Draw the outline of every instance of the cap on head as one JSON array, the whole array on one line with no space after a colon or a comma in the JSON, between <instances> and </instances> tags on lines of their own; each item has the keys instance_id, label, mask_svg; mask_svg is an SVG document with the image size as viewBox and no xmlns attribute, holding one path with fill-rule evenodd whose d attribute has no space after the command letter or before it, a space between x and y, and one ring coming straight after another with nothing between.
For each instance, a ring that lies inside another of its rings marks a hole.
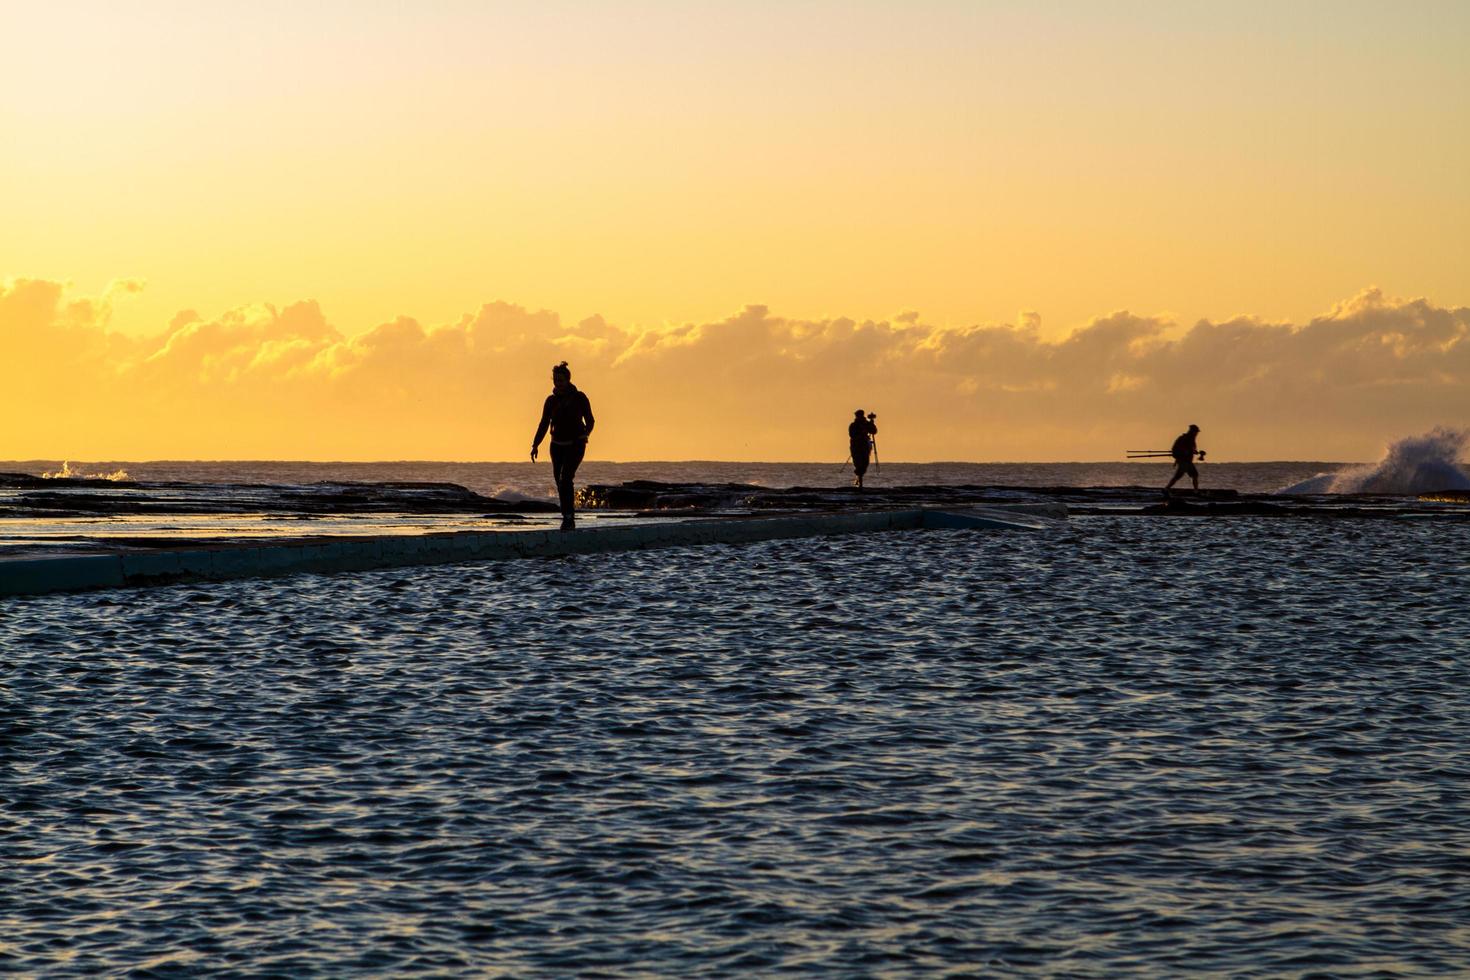
<instances>
[{"instance_id":1,"label":"cap on head","mask_svg":"<svg viewBox=\"0 0 1470 980\"><path fill-rule=\"evenodd\" d=\"M1201 431L1199 426L1192 423L1189 427L1189 431L1193 432L1197 432Z\"/></svg>"}]
</instances>

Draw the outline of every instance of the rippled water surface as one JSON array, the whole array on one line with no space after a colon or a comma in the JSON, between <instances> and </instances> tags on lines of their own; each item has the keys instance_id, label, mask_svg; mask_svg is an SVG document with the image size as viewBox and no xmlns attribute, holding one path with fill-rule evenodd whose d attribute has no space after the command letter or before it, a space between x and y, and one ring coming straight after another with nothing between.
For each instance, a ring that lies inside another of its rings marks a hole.
<instances>
[{"instance_id":1,"label":"rippled water surface","mask_svg":"<svg viewBox=\"0 0 1470 980\"><path fill-rule=\"evenodd\" d=\"M0 607L0 970L53 973L237 971L243 973L773 974L891 975L1029 972L1455 973L1470 970L1470 706L1470 527L1432 523L1082 518L1053 535L958 532L891 534L9 600Z\"/></svg>"}]
</instances>

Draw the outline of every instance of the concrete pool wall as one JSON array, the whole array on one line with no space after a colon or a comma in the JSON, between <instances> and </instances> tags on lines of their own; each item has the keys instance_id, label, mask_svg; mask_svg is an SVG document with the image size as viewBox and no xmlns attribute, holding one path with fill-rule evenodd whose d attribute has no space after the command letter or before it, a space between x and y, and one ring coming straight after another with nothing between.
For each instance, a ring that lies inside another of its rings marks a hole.
<instances>
[{"instance_id":1,"label":"concrete pool wall","mask_svg":"<svg viewBox=\"0 0 1470 980\"><path fill-rule=\"evenodd\" d=\"M147 586L187 581L215 581L299 573L345 572L420 565L611 552L670 547L747 543L777 539L925 529L1040 529L1065 514L1065 508L1029 506L1024 508L953 511L917 509L833 514L701 519L593 528L569 533L553 530L464 531L415 535L279 539L263 542L204 544L196 541L161 550L115 550L107 553L20 557L0 560L0 596Z\"/></svg>"}]
</instances>

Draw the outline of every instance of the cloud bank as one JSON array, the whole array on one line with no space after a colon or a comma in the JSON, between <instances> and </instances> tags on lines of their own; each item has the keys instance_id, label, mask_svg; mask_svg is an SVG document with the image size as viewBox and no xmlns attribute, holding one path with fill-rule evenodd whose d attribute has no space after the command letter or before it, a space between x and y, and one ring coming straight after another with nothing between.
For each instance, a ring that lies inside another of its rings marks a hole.
<instances>
[{"instance_id":1,"label":"cloud bank","mask_svg":"<svg viewBox=\"0 0 1470 980\"><path fill-rule=\"evenodd\" d=\"M522 459L528 447L552 363L567 359L600 419L590 456L605 459L841 459L850 412L859 406L878 412L886 458L897 460L1080 460L1120 458L1124 449L1165 444L1188 423L1199 423L1212 459L1373 459L1392 438L1438 425L1470 423L1470 311L1365 291L1302 325L1244 317L1183 327L1164 318L1119 312L1097 318L1062 340L1044 339L1035 313L1014 324L933 327L911 312L886 320L790 319L754 305L720 321L653 330L624 328L594 317L568 325L555 313L494 301L454 323L428 327L406 316L348 336L313 301L247 307L210 318L185 310L155 335L133 338L107 328L114 295L140 286L122 282L99 298L71 299L61 283L24 278L0 285L0 458Z\"/></svg>"}]
</instances>

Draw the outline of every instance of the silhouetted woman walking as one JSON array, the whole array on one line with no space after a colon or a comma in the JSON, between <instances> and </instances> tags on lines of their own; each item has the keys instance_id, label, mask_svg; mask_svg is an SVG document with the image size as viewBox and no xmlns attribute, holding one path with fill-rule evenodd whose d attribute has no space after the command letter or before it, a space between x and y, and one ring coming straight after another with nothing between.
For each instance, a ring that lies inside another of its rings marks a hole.
<instances>
[{"instance_id":1,"label":"silhouetted woman walking","mask_svg":"<svg viewBox=\"0 0 1470 980\"><path fill-rule=\"evenodd\" d=\"M553 391L545 400L541 419L533 440L530 456L533 463L537 460L539 446L549 427L551 438L550 450L554 479L558 492L562 517L561 531L569 531L575 528L573 479L585 453L587 441L595 423L588 397L571 383L571 373L567 362L563 361L552 368Z\"/></svg>"}]
</instances>

